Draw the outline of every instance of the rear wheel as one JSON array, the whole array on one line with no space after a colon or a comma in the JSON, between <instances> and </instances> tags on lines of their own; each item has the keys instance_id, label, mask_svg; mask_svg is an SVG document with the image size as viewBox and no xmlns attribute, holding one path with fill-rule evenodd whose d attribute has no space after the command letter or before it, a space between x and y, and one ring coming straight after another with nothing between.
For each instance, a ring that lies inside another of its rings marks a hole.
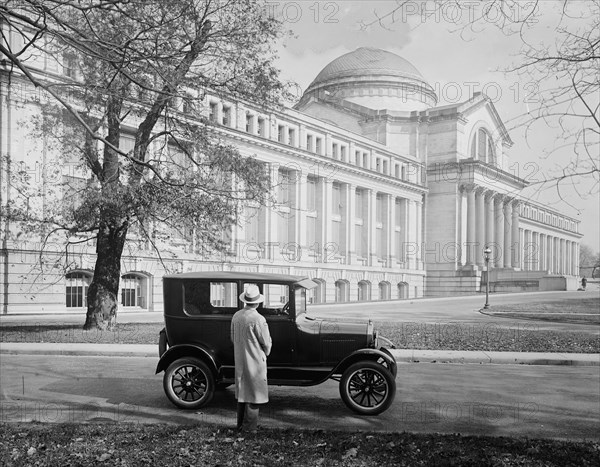
<instances>
[{"instance_id":1,"label":"rear wheel","mask_svg":"<svg viewBox=\"0 0 600 467\"><path fill-rule=\"evenodd\" d=\"M196 409L204 406L209 403L213 396L215 388L214 376L208 365L196 358L187 357L178 359L169 365L165 373L163 380L163 387L166 394L170 401L179 408L190 409Z\"/></svg>"},{"instance_id":2,"label":"rear wheel","mask_svg":"<svg viewBox=\"0 0 600 467\"><path fill-rule=\"evenodd\" d=\"M396 386L394 378L388 369L372 361L362 361L354 364L347 368L341 378L339 387L341 398L348 407L355 412L362 415L377 415L388 409L392 403L394 399L396 391Z\"/></svg>"}]
</instances>

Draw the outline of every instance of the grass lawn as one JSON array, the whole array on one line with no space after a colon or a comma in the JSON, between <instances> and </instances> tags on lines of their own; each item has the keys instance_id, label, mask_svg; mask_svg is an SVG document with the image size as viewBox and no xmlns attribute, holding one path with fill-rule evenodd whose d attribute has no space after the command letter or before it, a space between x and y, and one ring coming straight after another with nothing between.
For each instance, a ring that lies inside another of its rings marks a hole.
<instances>
[{"instance_id":1,"label":"grass lawn","mask_svg":"<svg viewBox=\"0 0 600 467\"><path fill-rule=\"evenodd\" d=\"M600 298L586 298L581 300L560 300L542 303L527 303L511 306L493 306L487 311L494 319L481 324L435 323L374 322L375 328L384 336L392 340L398 348L433 350L512 351L531 352L592 353L600 353ZM131 323L117 325L115 331L83 331L80 325L48 324L0 325L0 342L38 342L148 344L157 344L159 331L164 327L162 323ZM538 324L534 320L547 320L588 324L588 329L580 331L540 329Z\"/></svg>"},{"instance_id":2,"label":"grass lawn","mask_svg":"<svg viewBox=\"0 0 600 467\"><path fill-rule=\"evenodd\" d=\"M557 300L549 302L540 302L525 303L517 305L506 305L492 306L484 312L490 316L536 320L572 323L591 324L600 325L600 297L591 297L578 300Z\"/></svg>"},{"instance_id":3,"label":"grass lawn","mask_svg":"<svg viewBox=\"0 0 600 467\"><path fill-rule=\"evenodd\" d=\"M432 434L386 433L359 433L261 429L258 435L241 435L230 430L220 430L213 427L177 427L158 425L130 425L124 424L80 425L0 424L0 457L5 467L26 465L55 466L79 465L84 466L108 465L125 466L230 466L405 466L429 465L446 466L597 466L600 462L600 447L598 443Z\"/></svg>"}]
</instances>

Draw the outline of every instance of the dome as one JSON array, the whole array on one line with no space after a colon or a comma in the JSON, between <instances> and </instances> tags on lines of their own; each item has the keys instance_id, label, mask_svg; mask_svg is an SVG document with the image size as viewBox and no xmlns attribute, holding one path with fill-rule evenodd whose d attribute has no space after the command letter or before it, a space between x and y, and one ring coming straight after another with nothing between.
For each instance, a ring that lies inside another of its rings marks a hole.
<instances>
[{"instance_id":1,"label":"dome","mask_svg":"<svg viewBox=\"0 0 600 467\"><path fill-rule=\"evenodd\" d=\"M423 80L421 73L409 62L405 59L393 53L380 49L367 47L363 47L341 56L330 63L319 73L311 85L312 86L335 78L353 76L362 76L366 74L377 75L402 76L412 77Z\"/></svg>"},{"instance_id":2,"label":"dome","mask_svg":"<svg viewBox=\"0 0 600 467\"><path fill-rule=\"evenodd\" d=\"M301 102L325 94L330 97L341 99L359 104L369 108L379 110L384 109L406 111L423 110L437 104L437 97L434 91L414 65L405 59L393 53L380 49L368 47L361 47L352 52L342 55L325 66L309 86L303 96Z\"/></svg>"}]
</instances>

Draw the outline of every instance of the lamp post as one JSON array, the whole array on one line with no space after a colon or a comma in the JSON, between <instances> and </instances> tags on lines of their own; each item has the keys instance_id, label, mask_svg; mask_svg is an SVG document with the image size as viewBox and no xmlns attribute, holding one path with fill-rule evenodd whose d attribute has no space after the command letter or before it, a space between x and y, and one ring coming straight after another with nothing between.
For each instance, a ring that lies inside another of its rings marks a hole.
<instances>
[{"instance_id":1,"label":"lamp post","mask_svg":"<svg viewBox=\"0 0 600 467\"><path fill-rule=\"evenodd\" d=\"M484 307L484 309L488 309L489 307L489 283L490 279L489 270L489 266L490 256L492 252L488 245L483 251L486 268L486 299Z\"/></svg>"}]
</instances>

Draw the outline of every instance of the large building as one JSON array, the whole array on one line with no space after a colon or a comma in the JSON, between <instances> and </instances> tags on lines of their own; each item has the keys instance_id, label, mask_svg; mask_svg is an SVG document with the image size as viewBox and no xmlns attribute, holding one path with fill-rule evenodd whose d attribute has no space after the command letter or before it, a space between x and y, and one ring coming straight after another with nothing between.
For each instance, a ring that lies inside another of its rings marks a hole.
<instances>
[{"instance_id":1,"label":"large building","mask_svg":"<svg viewBox=\"0 0 600 467\"><path fill-rule=\"evenodd\" d=\"M123 254L120 301L123 310L162 310L161 278L165 271L236 270L306 275L319 284L311 299L313 303L400 299L478 293L481 289L485 246L492 248L489 279L492 290L545 290L574 288L577 281L579 233L578 221L544 206L529 202L519 194L528 183L512 171L505 150L513 144L492 102L480 93L457 105L439 106L435 91L414 66L394 53L372 48L360 48L333 61L316 76L294 109L269 108L208 94L200 111L214 123L214 133L224 140L237 146L242 154L255 157L267 164L275 185L277 204L273 207L249 206L240 222L227 234L228 252L219 254L202 251L192 237L170 238L159 245L165 253L160 261L151 246L132 235ZM18 239L10 233L11 225L3 219L0 264L2 313L82 311L95 260L93 250L71 246L68 271L55 267L64 252L58 248L40 253L40 237ZM10 157L12 167L20 163L30 171L53 160L51 143L31 140L23 120L39 112L40 96L27 81L14 72L9 82L6 64L0 66L0 150L4 158L1 166L0 202L7 207L18 194L10 179L6 156ZM43 61L31 65L50 80L70 70L54 62ZM59 177L83 176L60 169ZM122 147L132 143L123 138Z\"/></svg>"}]
</instances>

